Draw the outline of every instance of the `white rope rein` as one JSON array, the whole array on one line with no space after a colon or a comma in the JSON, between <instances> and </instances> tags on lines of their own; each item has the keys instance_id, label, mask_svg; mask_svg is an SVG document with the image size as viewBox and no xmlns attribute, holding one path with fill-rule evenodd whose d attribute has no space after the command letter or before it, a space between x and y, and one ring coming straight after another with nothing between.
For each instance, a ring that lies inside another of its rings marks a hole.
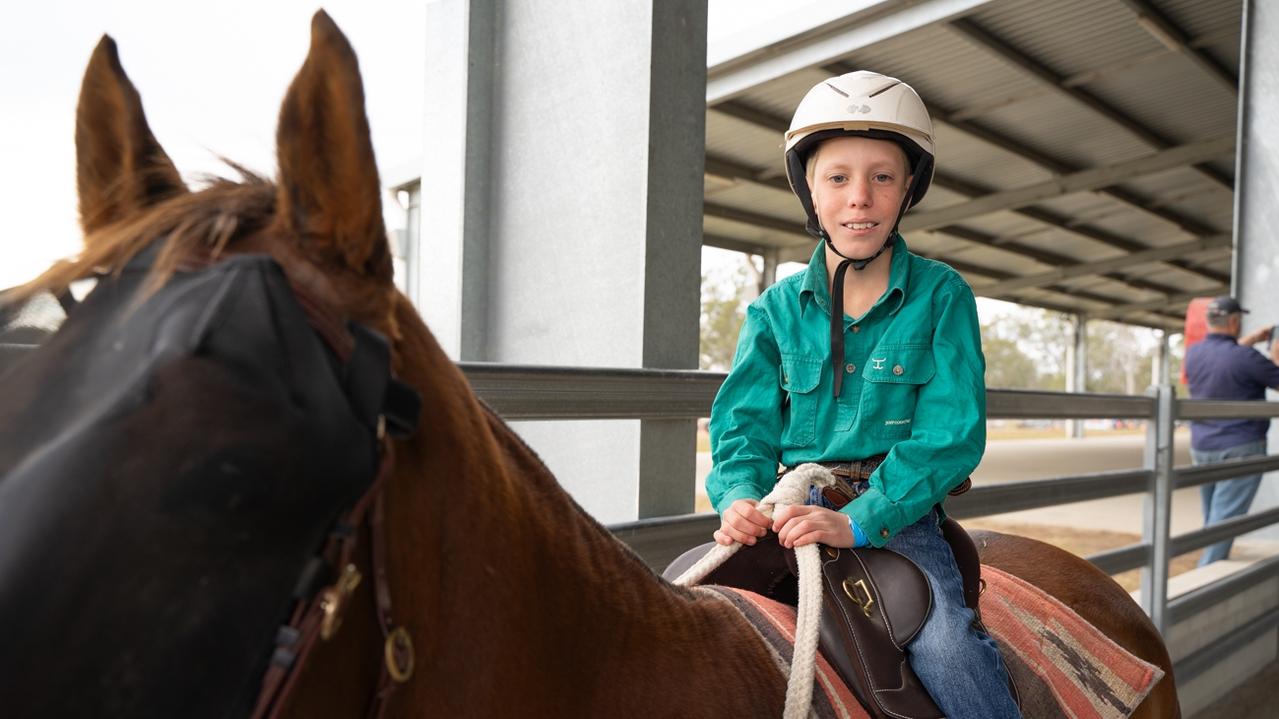
<instances>
[{"instance_id":1,"label":"white rope rein","mask_svg":"<svg viewBox=\"0 0 1279 719\"><path fill-rule=\"evenodd\" d=\"M795 642L786 695L784 719L806 719L810 714L819 630L821 603L821 574L819 549L815 543L795 548L799 574L798 614ZM810 463L801 465L783 477L769 494L758 503L757 509L771 520L775 507L805 504L811 485L824 488L834 485L835 480L829 470L817 464ZM736 542L728 546L718 544L701 559L675 580L675 584L685 586L698 583L743 546Z\"/></svg>"}]
</instances>

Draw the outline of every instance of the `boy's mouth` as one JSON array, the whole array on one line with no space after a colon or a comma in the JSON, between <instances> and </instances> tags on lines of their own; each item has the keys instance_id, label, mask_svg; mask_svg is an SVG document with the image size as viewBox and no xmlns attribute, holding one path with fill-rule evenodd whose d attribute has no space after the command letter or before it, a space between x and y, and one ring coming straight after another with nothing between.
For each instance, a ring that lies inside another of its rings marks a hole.
<instances>
[{"instance_id":1,"label":"boy's mouth","mask_svg":"<svg viewBox=\"0 0 1279 719\"><path fill-rule=\"evenodd\" d=\"M857 231L873 229L879 225L879 223L874 221L867 221L863 222L850 222L842 223L842 226L851 230Z\"/></svg>"}]
</instances>

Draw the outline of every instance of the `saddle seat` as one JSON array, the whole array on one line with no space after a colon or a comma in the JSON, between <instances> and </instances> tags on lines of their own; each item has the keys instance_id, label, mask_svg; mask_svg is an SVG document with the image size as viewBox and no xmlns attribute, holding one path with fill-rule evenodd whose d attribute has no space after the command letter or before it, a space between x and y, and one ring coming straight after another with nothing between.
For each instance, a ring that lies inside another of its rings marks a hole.
<instances>
[{"instance_id":1,"label":"saddle seat","mask_svg":"<svg viewBox=\"0 0 1279 719\"><path fill-rule=\"evenodd\" d=\"M943 715L915 675L906 658L904 648L921 628L931 609L931 592L924 573L905 556L883 549L840 549L821 545L823 595L819 650L870 714L875 717L908 717L914 719L940 719ZM794 552L782 548L775 533L770 533L751 546L745 546L700 582L746 590L786 604L798 605L798 572ZM965 603L976 612L980 593L980 565L976 548L966 531L952 519L944 520L942 530L953 550L963 578ZM715 545L710 543L686 551L666 568L662 576L673 582Z\"/></svg>"}]
</instances>

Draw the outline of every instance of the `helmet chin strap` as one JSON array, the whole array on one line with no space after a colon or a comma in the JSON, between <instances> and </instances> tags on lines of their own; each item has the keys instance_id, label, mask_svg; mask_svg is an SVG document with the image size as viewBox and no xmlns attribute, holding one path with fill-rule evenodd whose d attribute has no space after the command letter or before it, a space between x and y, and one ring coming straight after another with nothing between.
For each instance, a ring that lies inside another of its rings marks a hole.
<instances>
[{"instance_id":1,"label":"helmet chin strap","mask_svg":"<svg viewBox=\"0 0 1279 719\"><path fill-rule=\"evenodd\" d=\"M910 205L920 174L918 171L912 178L892 228L879 249L869 257L858 259L848 257L835 248L828 232L818 224L820 233L828 249L844 259L837 267L833 276L830 291L832 306L830 316L830 327L831 349L830 360L833 373L833 391L835 399L839 397L842 389L844 356L844 347L843 308L844 302L843 289L847 270L850 266L856 271L861 271L895 244L899 223Z\"/></svg>"}]
</instances>

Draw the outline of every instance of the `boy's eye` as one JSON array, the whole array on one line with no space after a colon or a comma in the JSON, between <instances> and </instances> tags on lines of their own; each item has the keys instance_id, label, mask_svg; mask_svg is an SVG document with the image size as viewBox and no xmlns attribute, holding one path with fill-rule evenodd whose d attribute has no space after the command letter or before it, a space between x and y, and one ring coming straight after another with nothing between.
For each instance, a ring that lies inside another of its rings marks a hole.
<instances>
[{"instance_id":1,"label":"boy's eye","mask_svg":"<svg viewBox=\"0 0 1279 719\"><path fill-rule=\"evenodd\" d=\"M877 173L873 178L876 182L885 183L890 183L893 179L892 175L885 173Z\"/></svg>"},{"instance_id":2,"label":"boy's eye","mask_svg":"<svg viewBox=\"0 0 1279 719\"><path fill-rule=\"evenodd\" d=\"M829 177L829 181L836 183L841 183L846 180L846 176L839 174L834 174Z\"/></svg>"}]
</instances>

